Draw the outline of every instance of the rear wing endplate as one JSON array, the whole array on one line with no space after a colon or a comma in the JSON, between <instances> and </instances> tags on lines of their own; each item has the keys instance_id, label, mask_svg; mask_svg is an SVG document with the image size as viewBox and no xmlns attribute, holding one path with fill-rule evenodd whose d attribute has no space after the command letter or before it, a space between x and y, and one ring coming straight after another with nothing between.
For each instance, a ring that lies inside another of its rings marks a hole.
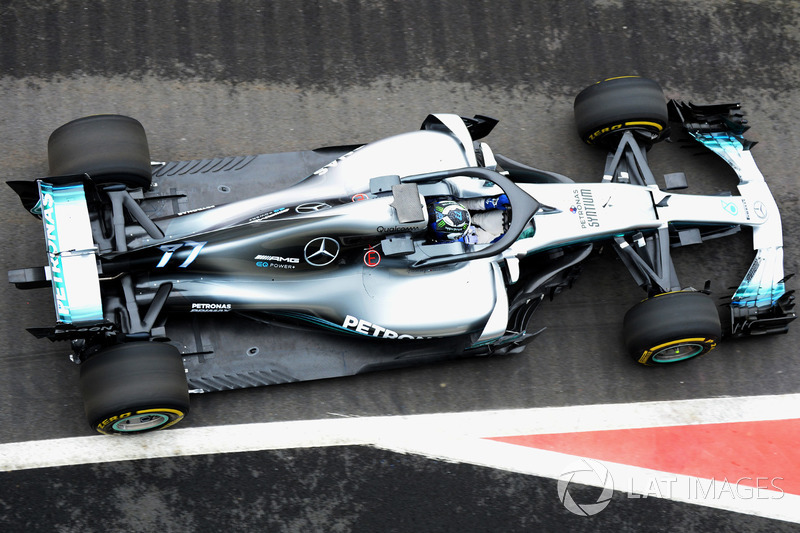
<instances>
[{"instance_id":1,"label":"rear wing endplate","mask_svg":"<svg viewBox=\"0 0 800 533\"><path fill-rule=\"evenodd\" d=\"M91 224L83 184L79 183L57 185L43 181L38 181L41 213L44 227L57 322L64 324L85 324L103 321L103 314L95 245L92 237Z\"/></svg>"}]
</instances>

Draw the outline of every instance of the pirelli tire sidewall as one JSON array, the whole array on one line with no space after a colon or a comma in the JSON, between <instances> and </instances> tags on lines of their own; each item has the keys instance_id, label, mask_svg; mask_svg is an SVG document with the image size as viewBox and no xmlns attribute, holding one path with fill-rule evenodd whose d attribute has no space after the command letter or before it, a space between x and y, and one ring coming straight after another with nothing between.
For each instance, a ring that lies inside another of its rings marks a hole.
<instances>
[{"instance_id":1,"label":"pirelli tire sidewall","mask_svg":"<svg viewBox=\"0 0 800 533\"><path fill-rule=\"evenodd\" d=\"M627 312L623 321L623 332L625 345L629 354L638 363L649 366L657 366L676 363L696 358L705 354L716 347L721 338L722 334L719 312L712 298L705 293L682 291L658 295L638 303Z\"/></svg>"},{"instance_id":2,"label":"pirelli tire sidewall","mask_svg":"<svg viewBox=\"0 0 800 533\"><path fill-rule=\"evenodd\" d=\"M636 76L626 76L604 80L586 88L578 94L574 102L574 113L578 134L585 143L613 150L617 145L622 133L629 130L641 130L652 136L651 143L663 139L667 134L669 121L666 100L662 89L656 81Z\"/></svg>"},{"instance_id":3,"label":"pirelli tire sidewall","mask_svg":"<svg viewBox=\"0 0 800 533\"><path fill-rule=\"evenodd\" d=\"M105 348L83 363L80 370L80 387L88 422L96 431L106 434L140 433L169 427L182 420L189 410L189 397L187 380L180 352L172 345L154 342L130 342ZM125 423L136 420L135 424Z\"/></svg>"}]
</instances>

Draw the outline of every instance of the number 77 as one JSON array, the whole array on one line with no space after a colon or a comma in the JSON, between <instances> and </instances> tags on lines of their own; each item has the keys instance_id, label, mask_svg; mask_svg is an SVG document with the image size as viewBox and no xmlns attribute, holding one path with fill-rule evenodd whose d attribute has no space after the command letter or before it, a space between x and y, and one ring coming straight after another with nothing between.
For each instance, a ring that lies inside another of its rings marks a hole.
<instances>
[{"instance_id":1,"label":"number 77","mask_svg":"<svg viewBox=\"0 0 800 533\"><path fill-rule=\"evenodd\" d=\"M187 241L182 243L168 244L159 246L159 249L164 252L164 254L155 268L160 268L166 266L176 251L185 246L193 248L188 256L179 266L179 268L185 268L191 264L196 259L204 245L208 242L206 241L201 242Z\"/></svg>"}]
</instances>

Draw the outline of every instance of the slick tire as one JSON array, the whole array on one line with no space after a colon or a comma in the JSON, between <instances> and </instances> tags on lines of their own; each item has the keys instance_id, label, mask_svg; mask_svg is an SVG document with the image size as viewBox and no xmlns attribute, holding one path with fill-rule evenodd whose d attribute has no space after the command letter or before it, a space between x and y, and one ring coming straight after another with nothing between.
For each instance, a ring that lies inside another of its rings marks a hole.
<instances>
[{"instance_id":1,"label":"slick tire","mask_svg":"<svg viewBox=\"0 0 800 533\"><path fill-rule=\"evenodd\" d=\"M175 347L168 344L151 342L130 342L105 348L80 365L80 386L88 422L97 431L104 434L132 434L167 428L182 420L189 409L188 387L181 355Z\"/></svg>"},{"instance_id":2,"label":"slick tire","mask_svg":"<svg viewBox=\"0 0 800 533\"><path fill-rule=\"evenodd\" d=\"M77 119L61 126L52 133L48 141L48 155L50 174L53 176L87 174L98 184L120 183L131 189L142 188L149 189L152 181L151 162L148 144L145 131L141 123L130 117L119 115L95 115Z\"/></svg>"},{"instance_id":3,"label":"slick tire","mask_svg":"<svg viewBox=\"0 0 800 533\"><path fill-rule=\"evenodd\" d=\"M663 91L659 84L652 80L635 76L627 76L607 79L586 88L577 95L574 102L574 115L579 136L587 144L611 150L615 149L624 131L638 132L637 139L647 145L652 144L664 138L668 131L668 113L666 101Z\"/></svg>"},{"instance_id":4,"label":"slick tire","mask_svg":"<svg viewBox=\"0 0 800 533\"><path fill-rule=\"evenodd\" d=\"M675 292L664 294L642 301L630 309L624 317L623 330L626 348L635 361L641 364L651 366L675 363L698 357L715 348L721 337L721 325L718 311L714 302L707 294L699 292Z\"/></svg>"}]
</instances>

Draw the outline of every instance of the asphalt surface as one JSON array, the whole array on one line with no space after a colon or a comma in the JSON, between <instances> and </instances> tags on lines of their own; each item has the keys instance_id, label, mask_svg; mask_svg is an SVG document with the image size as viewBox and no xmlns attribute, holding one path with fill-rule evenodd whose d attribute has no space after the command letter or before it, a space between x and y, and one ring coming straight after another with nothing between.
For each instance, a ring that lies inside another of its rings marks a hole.
<instances>
[{"instance_id":1,"label":"asphalt surface","mask_svg":"<svg viewBox=\"0 0 800 533\"><path fill-rule=\"evenodd\" d=\"M428 112L490 115L502 120L487 141L497 153L585 181L600 179L604 154L583 146L573 130L572 99L584 86L613 75L638 74L659 80L668 96L698 102L741 101L753 126L747 137L761 143L752 151L778 202L783 216L786 272L797 272L800 257L798 195L800 96L800 5L792 2L570 1L554 2L349 1L311 2L0 2L0 169L7 180L47 174L46 141L53 128L82 115L112 112L135 116L146 126L153 159L168 160L289 151L362 142L417 128ZM285 530L523 530L671 529L656 517L675 516L675 530L705 530L710 523L731 530L779 530L785 524L655 500L622 506L594 522L567 514L552 494L554 481L354 447L155 461L117 466L76 467L0 474L0 522L6 530L214 530L213 523ZM621 351L621 317L642 295L612 252L588 263L575 287L539 308L533 324L549 328L520 355L473 360L347 378L196 396L183 427L353 416L391 415L800 392L798 328L785 335L723 343L705 358L675 367L648 369L632 363ZM67 360L68 346L35 340L23 328L50 324L53 313L49 291L20 291L0 284L2 303L0 362L0 443L90 435L77 388L78 368ZM674 251L676 266L683 285L701 287L708 278L720 298L740 282L752 258L747 234ZM0 270L45 264L40 222L24 212L9 188L0 193ZM657 145L649 155L655 174L685 170L693 193L735 188L732 172L712 157L695 157L677 143ZM52 503L47 514L29 498L41 493ZM476 488L470 495L452 491L465 486ZM150 522L136 522L141 513L156 517Z\"/></svg>"}]
</instances>

